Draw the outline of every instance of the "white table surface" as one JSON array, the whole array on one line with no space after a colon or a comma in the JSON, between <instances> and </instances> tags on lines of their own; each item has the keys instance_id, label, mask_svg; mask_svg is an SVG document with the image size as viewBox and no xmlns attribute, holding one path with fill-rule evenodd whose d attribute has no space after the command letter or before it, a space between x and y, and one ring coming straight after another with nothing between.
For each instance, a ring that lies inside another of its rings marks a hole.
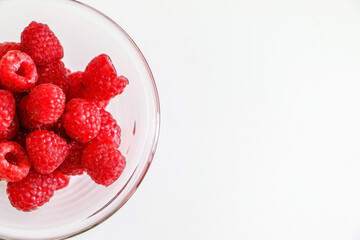
<instances>
[{"instance_id":1,"label":"white table surface","mask_svg":"<svg viewBox=\"0 0 360 240\"><path fill-rule=\"evenodd\" d=\"M135 0L83 0L105 13L121 25L136 42L149 62L157 82L161 100L162 122L159 146L152 166L137 192L119 212L98 227L74 238L78 240L107 239L145 240L224 239L259 240L345 240L360 239L360 2L355 0Z\"/></svg>"}]
</instances>

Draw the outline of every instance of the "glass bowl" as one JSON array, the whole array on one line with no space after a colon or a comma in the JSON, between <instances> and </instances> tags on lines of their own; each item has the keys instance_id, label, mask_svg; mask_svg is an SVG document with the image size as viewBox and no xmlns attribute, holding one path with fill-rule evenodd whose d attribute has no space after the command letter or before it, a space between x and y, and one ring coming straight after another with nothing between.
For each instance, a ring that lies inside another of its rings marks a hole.
<instances>
[{"instance_id":1,"label":"glass bowl","mask_svg":"<svg viewBox=\"0 0 360 240\"><path fill-rule=\"evenodd\" d=\"M108 187L98 186L86 174L72 178L68 187L62 190L57 191L49 203L32 212L21 212L11 206L6 195L6 183L0 182L0 238L11 239L58 239L65 238L78 234L95 226L109 217L122 207L135 191L146 173L152 160L156 148L159 130L159 101L156 86L150 69L144 57L136 45L126 32L113 21L97 10L79 2L70 0L0 0L0 42L13 41L20 42L20 32L33 20L48 24L60 40L64 48L65 55L63 60L66 66L73 71L84 70L90 60L103 52L110 56L119 75L123 75L127 77L130 83L123 94L113 99L107 108L113 115L122 129L122 134L120 150L127 159L127 165L123 173L117 181Z\"/></svg>"}]
</instances>

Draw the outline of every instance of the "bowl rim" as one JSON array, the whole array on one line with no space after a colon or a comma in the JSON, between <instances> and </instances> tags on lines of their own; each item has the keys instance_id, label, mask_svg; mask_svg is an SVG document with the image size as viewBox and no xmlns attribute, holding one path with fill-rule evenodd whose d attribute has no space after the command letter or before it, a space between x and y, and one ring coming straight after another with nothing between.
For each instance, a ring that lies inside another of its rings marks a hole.
<instances>
[{"instance_id":1,"label":"bowl rim","mask_svg":"<svg viewBox=\"0 0 360 240\"><path fill-rule=\"evenodd\" d=\"M157 147L159 138L160 130L161 116L159 95L155 80L152 72L148 63L143 54L135 42L127 33L121 26L104 13L97 9L89 5L77 0L61 0L64 2L68 2L77 4L97 14L102 17L115 27L117 30L127 38L138 54L142 61L146 69L149 78L151 82L150 83L153 92L154 102L155 117L154 121L155 125L150 135L149 141L151 142L151 146L149 148L149 154L146 159L144 165L143 169L139 172L139 176L134 183L134 185L130 188L122 201L118 203L111 211L105 214L100 218L93 222L83 227L81 227L72 232L65 233L61 236L52 236L56 239L67 239L81 234L92 229L105 221L117 212L131 197L136 191L146 175L153 160ZM127 182L117 195L123 191L133 177L139 166L137 166ZM89 218L96 214L96 213L86 217ZM0 2L6 1L8 0L0 0ZM107 204L111 204L112 200Z\"/></svg>"}]
</instances>

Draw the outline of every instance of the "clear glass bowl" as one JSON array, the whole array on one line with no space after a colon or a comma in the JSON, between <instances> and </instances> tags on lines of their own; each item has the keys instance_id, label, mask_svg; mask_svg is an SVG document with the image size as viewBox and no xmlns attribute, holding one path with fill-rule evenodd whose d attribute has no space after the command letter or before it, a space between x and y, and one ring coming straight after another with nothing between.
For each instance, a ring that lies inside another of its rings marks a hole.
<instances>
[{"instance_id":1,"label":"clear glass bowl","mask_svg":"<svg viewBox=\"0 0 360 240\"><path fill-rule=\"evenodd\" d=\"M86 175L72 178L69 186L65 189L58 191L49 203L35 211L26 213L14 209L10 204L6 195L6 186L5 182L0 182L0 238L11 239L56 239L69 237L87 230L105 220L121 208L134 192L143 178L152 160L156 148L159 130L159 101L155 83L149 67L141 52L125 31L109 18L95 9L81 3L69 0L0 0L0 42L11 41L20 41L20 32L33 20L48 24L61 41L65 52L64 62L72 71L83 70L89 61L94 57L102 53L109 54L119 74L127 77L130 83L123 94L113 99L107 109L111 112L118 122L122 129L122 140L120 148L127 160L127 166L120 178L109 187L98 186Z\"/></svg>"}]
</instances>

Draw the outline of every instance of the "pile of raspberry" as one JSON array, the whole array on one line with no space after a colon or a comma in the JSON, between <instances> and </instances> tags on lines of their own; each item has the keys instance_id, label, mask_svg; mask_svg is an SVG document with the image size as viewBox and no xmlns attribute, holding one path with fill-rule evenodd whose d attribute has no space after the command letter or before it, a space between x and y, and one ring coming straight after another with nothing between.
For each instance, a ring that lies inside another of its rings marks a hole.
<instances>
[{"instance_id":1,"label":"pile of raspberry","mask_svg":"<svg viewBox=\"0 0 360 240\"><path fill-rule=\"evenodd\" d=\"M61 60L64 55L63 47L58 39L46 24L32 22L22 31L20 43L8 42L0 43L0 179L8 182L6 191L11 204L17 209L23 211L32 211L48 202L57 190L64 188L69 184L70 176L87 173L96 184L108 186L118 179L123 171L126 164L126 160L119 150L121 130L116 121L109 112L105 109L111 99L123 92L128 83L126 78L118 75L110 59L106 54L102 54L91 60L84 71L72 72L66 68Z\"/></svg>"}]
</instances>

